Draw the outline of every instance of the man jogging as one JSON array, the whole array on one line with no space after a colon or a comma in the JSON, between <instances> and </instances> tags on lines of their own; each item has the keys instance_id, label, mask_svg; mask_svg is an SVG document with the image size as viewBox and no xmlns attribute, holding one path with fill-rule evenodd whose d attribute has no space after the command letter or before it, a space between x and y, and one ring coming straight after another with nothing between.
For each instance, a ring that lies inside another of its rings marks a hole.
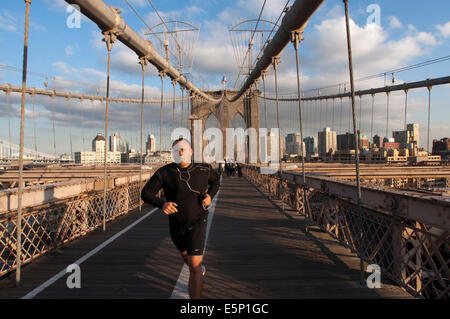
<instances>
[{"instance_id":1,"label":"man jogging","mask_svg":"<svg viewBox=\"0 0 450 319\"><path fill-rule=\"evenodd\" d=\"M202 266L207 222L208 208L220 185L220 178L216 171L209 164L201 163L192 163L192 151L190 143L185 139L181 138L173 142L172 149L173 162L158 169L143 188L141 196L143 201L161 209L169 218L170 234L173 242L179 251L184 261L189 267L190 272L189 281L189 294L192 299L200 299L203 283L204 267ZM161 188L164 190L165 200L155 196Z\"/></svg>"}]
</instances>

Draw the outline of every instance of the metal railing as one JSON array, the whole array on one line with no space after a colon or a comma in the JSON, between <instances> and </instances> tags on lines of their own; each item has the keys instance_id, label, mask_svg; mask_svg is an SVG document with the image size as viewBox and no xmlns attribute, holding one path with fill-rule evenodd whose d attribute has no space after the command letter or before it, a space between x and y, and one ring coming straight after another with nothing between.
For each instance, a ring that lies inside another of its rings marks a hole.
<instances>
[{"instance_id":1,"label":"metal railing","mask_svg":"<svg viewBox=\"0 0 450 319\"><path fill-rule=\"evenodd\" d=\"M395 282L415 297L431 299L450 299L449 269L450 259L449 245L450 241L448 223L442 225L442 228L417 220L401 217L384 210L365 203L363 192L362 201L362 223L363 237L359 237L359 230L357 205L355 201L344 197L338 197L330 193L326 180L322 180L321 187L312 187L307 183L306 202L304 198L302 186L294 180L286 178L280 179L279 175L261 174L258 167L246 166L243 170L244 176L256 186L281 200L301 214L306 216L322 229L357 255L362 244L364 253L363 258L367 263L379 265L383 275ZM448 203L442 202L444 206L442 210L448 220ZM395 193L385 195L395 197ZM389 193L388 188L384 192ZM430 212L424 211L424 215Z\"/></svg>"},{"instance_id":2,"label":"metal railing","mask_svg":"<svg viewBox=\"0 0 450 319\"><path fill-rule=\"evenodd\" d=\"M64 199L25 208L22 215L21 260L22 264L28 263L40 256L62 245L67 242L82 236L102 226L104 209L103 190L97 189ZM17 211L0 213L0 277L16 269L17 243ZM106 221L110 221L138 207L140 200L140 181L133 181L108 189L106 196ZM103 180L96 180L96 183L103 183ZM141 183L144 185L146 180Z\"/></svg>"}]
</instances>

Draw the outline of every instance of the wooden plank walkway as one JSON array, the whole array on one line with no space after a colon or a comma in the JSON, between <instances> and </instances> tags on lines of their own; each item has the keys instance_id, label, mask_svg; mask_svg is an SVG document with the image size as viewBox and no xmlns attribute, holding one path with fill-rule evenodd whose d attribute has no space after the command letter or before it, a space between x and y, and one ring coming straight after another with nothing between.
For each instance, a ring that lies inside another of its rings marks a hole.
<instances>
[{"instance_id":1,"label":"wooden plank walkway","mask_svg":"<svg viewBox=\"0 0 450 319\"><path fill-rule=\"evenodd\" d=\"M327 235L314 228L308 233L304 233L304 219L292 212L281 210L242 177L224 177L213 217L205 257L207 272L204 283L203 298L405 298L410 298L409 294L395 286L384 283L380 289L359 288L359 259ZM81 289L67 289L65 275L38 293L34 298L170 298L184 264L169 237L167 218L159 209L153 213L81 264ZM152 208L146 207L142 213L132 212L108 224L105 234L100 230L67 244L57 252L44 256L23 268L21 288L14 288L14 274L0 281L0 298L21 298L72 263L137 220Z\"/></svg>"}]
</instances>

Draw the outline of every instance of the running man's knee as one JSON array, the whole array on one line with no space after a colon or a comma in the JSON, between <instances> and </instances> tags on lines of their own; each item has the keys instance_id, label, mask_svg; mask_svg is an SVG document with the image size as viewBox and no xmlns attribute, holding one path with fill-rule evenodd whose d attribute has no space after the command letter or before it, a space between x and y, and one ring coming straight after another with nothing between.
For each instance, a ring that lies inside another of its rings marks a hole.
<instances>
[{"instance_id":1,"label":"running man's knee","mask_svg":"<svg viewBox=\"0 0 450 319\"><path fill-rule=\"evenodd\" d=\"M197 273L197 272L201 273L202 271L202 257L204 256L188 256L189 262L189 268L191 273Z\"/></svg>"}]
</instances>

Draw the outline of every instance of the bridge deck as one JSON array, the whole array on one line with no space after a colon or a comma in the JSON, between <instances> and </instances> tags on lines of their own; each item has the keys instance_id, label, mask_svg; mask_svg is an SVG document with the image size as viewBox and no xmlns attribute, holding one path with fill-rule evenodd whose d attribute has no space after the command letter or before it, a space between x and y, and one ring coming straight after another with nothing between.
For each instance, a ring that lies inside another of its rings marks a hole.
<instances>
[{"instance_id":1,"label":"bridge deck","mask_svg":"<svg viewBox=\"0 0 450 319\"><path fill-rule=\"evenodd\" d=\"M308 233L304 232L304 219L292 212L283 212L243 178L224 177L212 219L205 257L207 272L205 279L203 297L208 298L406 298L411 296L397 287L384 282L381 289L359 288L359 259L347 249L341 246L327 235L314 228ZM170 239L166 217L158 210L81 263L81 289L68 289L66 285L67 275L62 276L37 293L35 298L170 298L182 271L183 263ZM22 269L22 287L14 288L14 274L0 281L0 298L16 298L24 296L56 274L131 224L137 221L151 209L146 207L143 213L133 212L108 224L106 233L99 230L66 245L57 252L42 257Z\"/></svg>"}]
</instances>

